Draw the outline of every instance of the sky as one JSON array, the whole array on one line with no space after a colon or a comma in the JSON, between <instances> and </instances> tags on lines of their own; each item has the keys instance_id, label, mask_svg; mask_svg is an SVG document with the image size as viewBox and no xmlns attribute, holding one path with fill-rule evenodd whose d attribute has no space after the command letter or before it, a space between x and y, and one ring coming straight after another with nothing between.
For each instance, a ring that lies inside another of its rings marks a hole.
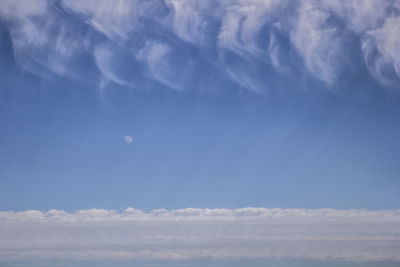
<instances>
[{"instance_id":1,"label":"sky","mask_svg":"<svg viewBox=\"0 0 400 267\"><path fill-rule=\"evenodd\" d=\"M396 266L400 261L400 178L400 115L400 0L220 0L96 0L2 0L0 8L0 238L7 241L0 245L0 265L12 266L56 263L110 260L113 266L129 264L165 265L170 260L177 265L268 266ZM142 239L134 239L140 229L149 235Z\"/></svg>"}]
</instances>

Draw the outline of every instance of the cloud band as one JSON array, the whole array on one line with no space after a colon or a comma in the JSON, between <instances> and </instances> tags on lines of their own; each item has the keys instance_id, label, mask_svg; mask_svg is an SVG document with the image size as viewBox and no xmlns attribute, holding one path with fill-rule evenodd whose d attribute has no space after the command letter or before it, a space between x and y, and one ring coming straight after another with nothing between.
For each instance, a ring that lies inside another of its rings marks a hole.
<instances>
[{"instance_id":1,"label":"cloud band","mask_svg":"<svg viewBox=\"0 0 400 267\"><path fill-rule=\"evenodd\" d=\"M82 210L73 213L57 210L44 211L30 210L21 212L5 211L0 213L0 262L12 261L74 260L179 260L202 259L230 260L239 259L294 259L317 260L378 261L400 261L400 210L377 211L361 210L341 210L323 209L319 210L250 208L236 209L207 209L155 210L148 212L129 208L121 212L100 209Z\"/></svg>"},{"instance_id":2,"label":"cloud band","mask_svg":"<svg viewBox=\"0 0 400 267\"><path fill-rule=\"evenodd\" d=\"M335 85L341 75L354 68L357 64L384 87L397 89L400 77L400 56L397 52L400 48L400 0L339 0L335 1L323 0L241 0L227 1L205 0L122 0L110 2L106 0L86 1L67 0L57 1L33 0L3 0L0 9L0 19L4 22L11 39L15 60L22 68L42 76L56 75L89 81L96 75L99 84L109 81L125 86L144 87L149 80L177 90L192 88L199 69L204 70L203 80L207 81L216 71L240 86L257 91L267 90L269 79L261 78L275 69L276 75L287 76L297 81L309 76L321 81L328 87ZM87 67L90 63L93 68L90 72ZM81 63L82 57L86 60L85 65ZM206 85L199 83L200 89ZM83 72L82 65L86 68Z\"/></svg>"}]
</instances>

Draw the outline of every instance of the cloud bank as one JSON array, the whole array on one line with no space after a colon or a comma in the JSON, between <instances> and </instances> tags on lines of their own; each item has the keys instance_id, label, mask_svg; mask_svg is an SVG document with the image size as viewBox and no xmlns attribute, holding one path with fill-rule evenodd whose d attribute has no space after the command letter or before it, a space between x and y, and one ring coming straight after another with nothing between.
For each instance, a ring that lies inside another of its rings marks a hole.
<instances>
[{"instance_id":1,"label":"cloud bank","mask_svg":"<svg viewBox=\"0 0 400 267\"><path fill-rule=\"evenodd\" d=\"M8 211L0 211L0 262L21 261L70 260L177 260L200 259L232 260L239 259L289 259L367 261L400 261L400 210L371 211L367 210L342 210L322 209L318 210L249 208L235 209L189 209L171 210L159 209L148 212L129 208L121 212L100 209L82 210L71 213L59 210L40 211L30 210L20 212Z\"/></svg>"},{"instance_id":2,"label":"cloud bank","mask_svg":"<svg viewBox=\"0 0 400 267\"><path fill-rule=\"evenodd\" d=\"M91 81L96 76L99 84L109 81L122 85L143 88L148 82L179 90L205 86L193 76L202 75L203 80L212 79L214 73L219 73L239 86L261 92L270 89L271 74L298 81L307 77L323 83L326 88L334 86L352 67L352 62L357 62L363 70L385 88L399 89L400 69L400 57L398 52L400 48L400 0L336 0L236 0L230 1L198 0L120 0L111 2L106 0L63 0L59 1L43 0L4 0L0 6L0 18L9 33L15 60L22 68L41 76L55 75Z\"/></svg>"}]
</instances>

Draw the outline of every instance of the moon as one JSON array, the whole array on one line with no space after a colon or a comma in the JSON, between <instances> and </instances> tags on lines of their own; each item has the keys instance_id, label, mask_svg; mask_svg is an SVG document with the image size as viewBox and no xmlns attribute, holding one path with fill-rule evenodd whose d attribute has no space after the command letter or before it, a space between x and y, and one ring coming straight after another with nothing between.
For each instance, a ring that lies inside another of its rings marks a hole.
<instances>
[{"instance_id":1,"label":"moon","mask_svg":"<svg viewBox=\"0 0 400 267\"><path fill-rule=\"evenodd\" d=\"M129 144L130 144L134 141L133 140L132 136L125 136L124 139L125 142Z\"/></svg>"}]
</instances>

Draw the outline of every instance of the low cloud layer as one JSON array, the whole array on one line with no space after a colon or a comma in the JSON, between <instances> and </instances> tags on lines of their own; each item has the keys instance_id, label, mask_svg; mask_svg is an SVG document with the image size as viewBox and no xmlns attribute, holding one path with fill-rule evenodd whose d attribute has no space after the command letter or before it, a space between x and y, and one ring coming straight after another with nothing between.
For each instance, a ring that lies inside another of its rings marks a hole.
<instances>
[{"instance_id":1,"label":"low cloud layer","mask_svg":"<svg viewBox=\"0 0 400 267\"><path fill-rule=\"evenodd\" d=\"M321 82L327 88L334 86L344 74L354 71L355 65L385 88L397 90L400 79L400 33L400 0L340 0L336 1L322 0L241 0L227 1L205 0L151 0L87 1L67 0L58 1L44 0L3 0L0 6L0 20L9 34L15 60L22 68L38 75L48 77L54 75L93 82L93 76L101 86L111 81L120 85L142 88L152 82L176 90L208 87L207 81L219 73L238 86L257 91L271 90L271 75L296 81L306 78ZM218 81L214 79L214 85L218 86ZM203 79L195 79L199 74Z\"/></svg>"},{"instance_id":2,"label":"low cloud layer","mask_svg":"<svg viewBox=\"0 0 400 267\"><path fill-rule=\"evenodd\" d=\"M178 260L203 259L230 260L241 259L286 259L319 260L376 261L400 261L400 210L373 211L365 210L342 210L322 209L318 210L247 208L233 210L227 209L194 209L168 210L160 209L149 212L129 208L121 212L100 209L82 210L71 213L59 210L52 210L44 212L36 210L29 210L21 212L7 211L0 212L0 262L21 261L70 260L74 261L89 260L155 260L159 259Z\"/></svg>"}]
</instances>

